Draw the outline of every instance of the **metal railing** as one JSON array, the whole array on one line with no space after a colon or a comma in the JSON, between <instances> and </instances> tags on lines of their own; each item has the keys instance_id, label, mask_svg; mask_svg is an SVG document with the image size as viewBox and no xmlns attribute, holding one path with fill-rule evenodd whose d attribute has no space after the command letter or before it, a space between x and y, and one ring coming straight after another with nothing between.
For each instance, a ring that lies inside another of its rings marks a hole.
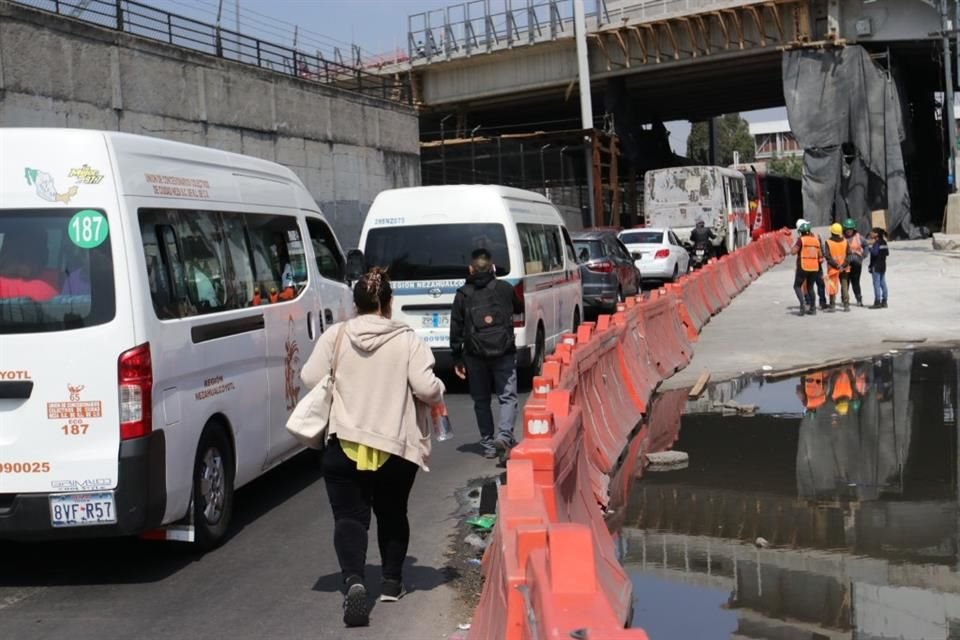
<instances>
[{"instance_id":1,"label":"metal railing","mask_svg":"<svg viewBox=\"0 0 960 640\"><path fill-rule=\"evenodd\" d=\"M769 4L769 0L613 0L606 0L609 23L640 23L658 20L665 20L712 11L737 8L750 5Z\"/></svg>"},{"instance_id":2,"label":"metal railing","mask_svg":"<svg viewBox=\"0 0 960 640\"><path fill-rule=\"evenodd\" d=\"M471 0L440 9L415 14L408 16L408 53L411 63L428 62L436 58L445 59L557 39L573 36L573 0ZM588 26L600 27L608 19L604 0L593 0L593 11L587 13Z\"/></svg>"},{"instance_id":3,"label":"metal railing","mask_svg":"<svg viewBox=\"0 0 960 640\"><path fill-rule=\"evenodd\" d=\"M277 73L387 100L410 103L412 98L408 83L400 76L374 74L364 70L360 64L348 64L344 61L327 59L320 52L312 53L245 35L219 26L161 10L133 0L5 0L63 16L197 52L254 66Z\"/></svg>"}]
</instances>

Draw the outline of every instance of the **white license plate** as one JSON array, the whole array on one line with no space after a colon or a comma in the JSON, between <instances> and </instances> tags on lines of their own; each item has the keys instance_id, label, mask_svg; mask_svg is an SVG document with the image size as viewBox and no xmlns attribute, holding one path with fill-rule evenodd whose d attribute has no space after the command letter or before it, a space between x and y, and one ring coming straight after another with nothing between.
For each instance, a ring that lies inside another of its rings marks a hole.
<instances>
[{"instance_id":1,"label":"white license plate","mask_svg":"<svg viewBox=\"0 0 960 640\"><path fill-rule=\"evenodd\" d=\"M450 313L429 313L422 316L422 328L449 328L450 324Z\"/></svg>"},{"instance_id":2,"label":"white license plate","mask_svg":"<svg viewBox=\"0 0 960 640\"><path fill-rule=\"evenodd\" d=\"M108 524L116 523L115 501L113 492L90 493L59 495L54 495L49 497L52 526L56 528Z\"/></svg>"}]
</instances>

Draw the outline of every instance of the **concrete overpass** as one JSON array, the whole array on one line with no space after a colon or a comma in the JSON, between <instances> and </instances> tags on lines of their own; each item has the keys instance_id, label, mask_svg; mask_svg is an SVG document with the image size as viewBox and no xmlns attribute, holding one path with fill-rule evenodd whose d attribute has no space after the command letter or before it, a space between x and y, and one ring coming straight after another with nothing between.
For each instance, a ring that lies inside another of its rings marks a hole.
<instances>
[{"instance_id":1,"label":"concrete overpass","mask_svg":"<svg viewBox=\"0 0 960 640\"><path fill-rule=\"evenodd\" d=\"M843 40L850 43L913 43L930 40L940 29L940 18L933 0L879 0L870 3L854 0L609 0L597 2L587 21L590 75L594 91L602 93L608 79L623 78L628 90L642 92L646 113L696 120L719 114L781 105L780 53L783 48L805 43ZM412 75L415 99L428 111L482 111L500 105L568 103L575 89L577 62L571 15L572 0L528 0L521 9L508 0L500 10L491 10L489 2L455 5L446 11L410 16L410 59L404 65ZM478 4L488 11L469 13Z\"/></svg>"}]
</instances>

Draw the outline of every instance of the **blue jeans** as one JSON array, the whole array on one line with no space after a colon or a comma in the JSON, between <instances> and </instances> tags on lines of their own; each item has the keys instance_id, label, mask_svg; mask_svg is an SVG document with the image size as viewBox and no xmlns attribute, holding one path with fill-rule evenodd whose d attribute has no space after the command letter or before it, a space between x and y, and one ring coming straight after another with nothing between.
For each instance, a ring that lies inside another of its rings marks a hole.
<instances>
[{"instance_id":1,"label":"blue jeans","mask_svg":"<svg viewBox=\"0 0 960 640\"><path fill-rule=\"evenodd\" d=\"M490 451L494 449L494 438L502 439L511 445L515 442L514 433L514 426L518 412L516 354L509 354L496 358L482 358L466 355L465 362L470 394L473 400L478 426L481 436L481 443L485 450ZM491 404L493 393L497 395L500 407L499 424L495 437L493 414Z\"/></svg>"},{"instance_id":2,"label":"blue jeans","mask_svg":"<svg viewBox=\"0 0 960 640\"><path fill-rule=\"evenodd\" d=\"M875 296L875 303L887 302L888 297L888 291L885 277L885 273L871 272Z\"/></svg>"}]
</instances>

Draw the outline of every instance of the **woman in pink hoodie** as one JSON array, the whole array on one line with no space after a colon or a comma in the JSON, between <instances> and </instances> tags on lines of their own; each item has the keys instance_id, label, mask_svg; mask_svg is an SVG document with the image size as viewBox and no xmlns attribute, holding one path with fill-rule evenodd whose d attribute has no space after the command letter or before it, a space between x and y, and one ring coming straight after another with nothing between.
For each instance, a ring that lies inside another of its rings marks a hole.
<instances>
[{"instance_id":1,"label":"woman in pink hoodie","mask_svg":"<svg viewBox=\"0 0 960 640\"><path fill-rule=\"evenodd\" d=\"M391 319L392 292L386 271L375 268L361 278L353 288L358 317L327 329L300 373L306 388L311 389L329 372L335 357L337 365L329 427L329 440L322 457L322 470L335 521L334 545L344 580L344 621L347 626L366 626L369 621L370 604L364 580L368 534L372 511L377 517L378 541L383 567L382 602L398 601L404 592L401 574L410 536L406 505L419 467L426 471L431 444L430 406L441 402L445 388L433 371L435 362L431 351L406 324ZM339 350L334 353L341 330Z\"/></svg>"}]
</instances>

